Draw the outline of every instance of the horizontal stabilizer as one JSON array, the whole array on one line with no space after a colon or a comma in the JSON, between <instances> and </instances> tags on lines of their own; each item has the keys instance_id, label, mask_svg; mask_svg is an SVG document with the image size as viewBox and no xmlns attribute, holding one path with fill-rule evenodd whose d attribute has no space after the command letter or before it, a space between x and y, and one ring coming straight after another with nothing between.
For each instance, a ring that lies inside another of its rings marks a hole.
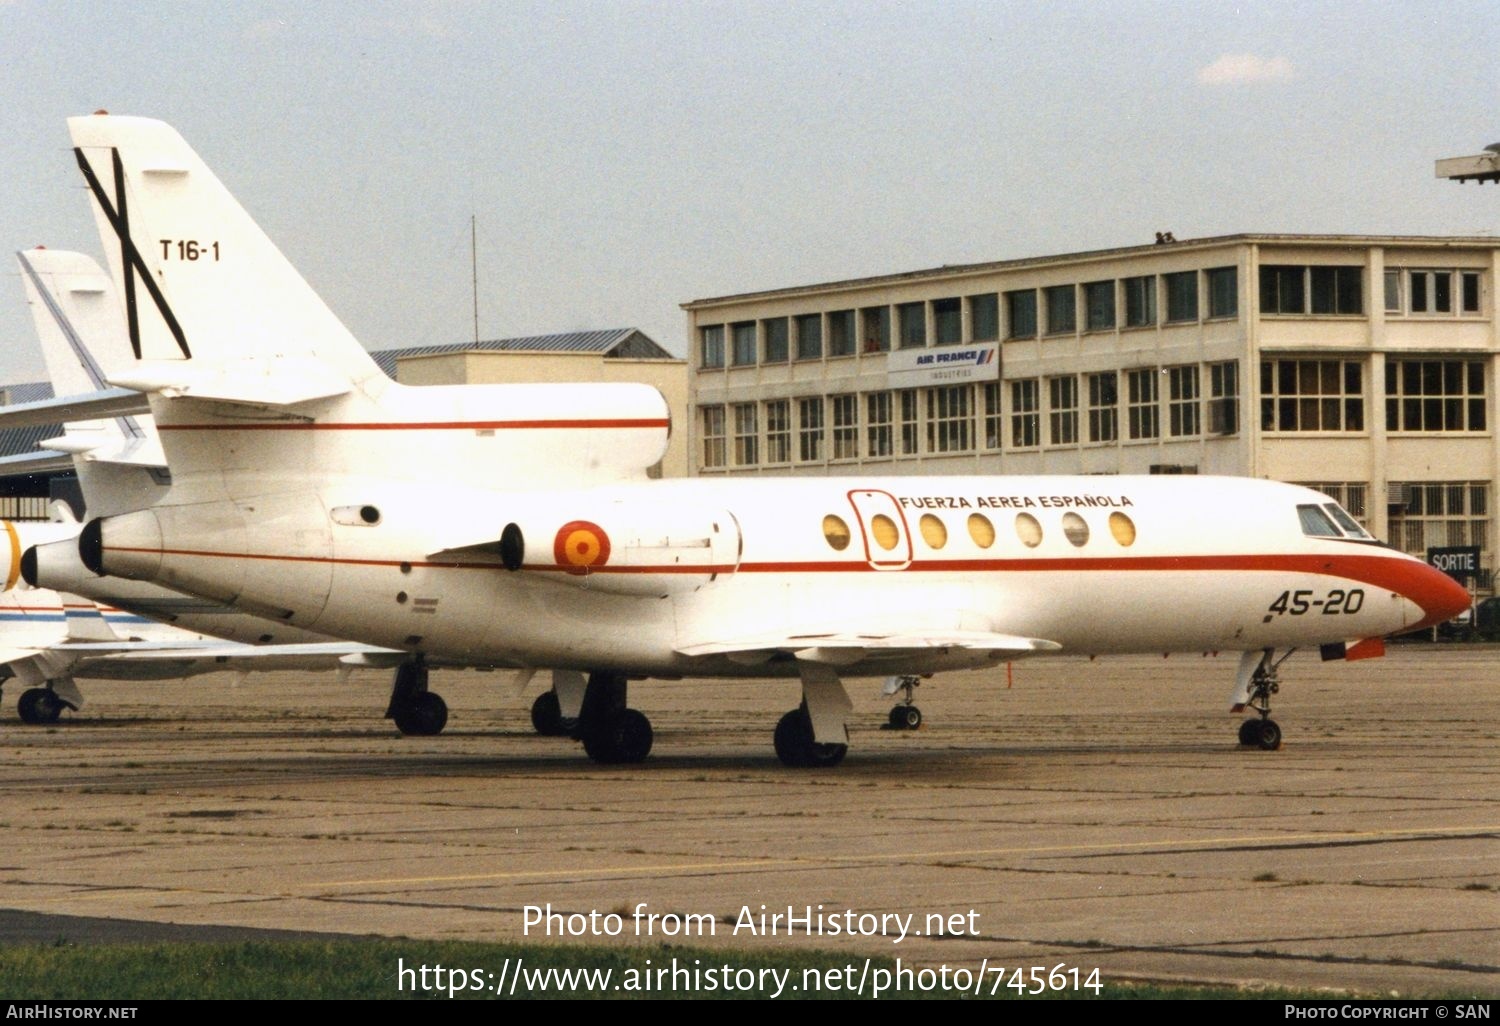
<instances>
[{"instance_id":1,"label":"horizontal stabilizer","mask_svg":"<svg viewBox=\"0 0 1500 1026\"><path fill-rule=\"evenodd\" d=\"M157 393L170 398L183 397L260 405L285 406L334 397L350 391L350 381L315 359L292 356L281 356L273 359L250 359L211 364L176 361L141 361L113 383L145 393Z\"/></svg>"},{"instance_id":2,"label":"horizontal stabilizer","mask_svg":"<svg viewBox=\"0 0 1500 1026\"><path fill-rule=\"evenodd\" d=\"M109 388L101 391L18 404L0 406L0 430L82 421L98 420L151 412L147 396L128 388Z\"/></svg>"},{"instance_id":3,"label":"horizontal stabilizer","mask_svg":"<svg viewBox=\"0 0 1500 1026\"><path fill-rule=\"evenodd\" d=\"M1061 650L1062 645L1052 641L990 632L954 630L904 634L811 633L798 635L788 634L692 644L675 649L679 654L689 657L725 656L746 664L766 661L777 656L791 656L803 661L848 666L870 658L889 659L908 653L924 654L943 649L1020 656Z\"/></svg>"},{"instance_id":4,"label":"horizontal stabilizer","mask_svg":"<svg viewBox=\"0 0 1500 1026\"><path fill-rule=\"evenodd\" d=\"M36 452L23 453L7 457L0 457L0 476L13 476L60 473L71 471L75 465L71 454L49 450L40 450Z\"/></svg>"}]
</instances>

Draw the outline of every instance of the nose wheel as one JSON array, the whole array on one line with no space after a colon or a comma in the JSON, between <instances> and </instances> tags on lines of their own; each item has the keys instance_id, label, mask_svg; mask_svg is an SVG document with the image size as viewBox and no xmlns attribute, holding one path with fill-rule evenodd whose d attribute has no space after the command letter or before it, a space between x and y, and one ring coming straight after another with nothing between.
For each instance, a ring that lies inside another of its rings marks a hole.
<instances>
[{"instance_id":1,"label":"nose wheel","mask_svg":"<svg viewBox=\"0 0 1500 1026\"><path fill-rule=\"evenodd\" d=\"M898 691L903 694L903 699L891 709L888 718L888 728L895 730L916 730L922 725L923 719L921 711L914 703L914 692L921 682L918 676L908 674L889 679L886 689L886 694L893 694Z\"/></svg>"},{"instance_id":2,"label":"nose wheel","mask_svg":"<svg viewBox=\"0 0 1500 1026\"><path fill-rule=\"evenodd\" d=\"M1279 692L1280 683L1278 673L1279 666L1292 654L1289 650L1280 660L1275 660L1273 650L1267 649L1263 655L1250 680L1248 700L1245 704L1257 714L1245 720L1240 726L1238 736L1240 745L1270 751L1279 750L1282 742L1282 731L1278 724L1270 718L1271 708L1271 697Z\"/></svg>"}]
</instances>

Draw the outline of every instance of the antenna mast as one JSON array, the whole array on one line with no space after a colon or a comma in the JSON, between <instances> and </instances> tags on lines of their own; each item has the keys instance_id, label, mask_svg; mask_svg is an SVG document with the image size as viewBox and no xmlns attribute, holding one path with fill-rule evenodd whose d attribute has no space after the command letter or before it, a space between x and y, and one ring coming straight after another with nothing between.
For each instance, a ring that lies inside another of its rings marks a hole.
<instances>
[{"instance_id":1,"label":"antenna mast","mask_svg":"<svg viewBox=\"0 0 1500 1026\"><path fill-rule=\"evenodd\" d=\"M473 305L473 322L474 342L477 347L479 340L478 303L477 284L477 232L475 215L471 213L471 262Z\"/></svg>"}]
</instances>

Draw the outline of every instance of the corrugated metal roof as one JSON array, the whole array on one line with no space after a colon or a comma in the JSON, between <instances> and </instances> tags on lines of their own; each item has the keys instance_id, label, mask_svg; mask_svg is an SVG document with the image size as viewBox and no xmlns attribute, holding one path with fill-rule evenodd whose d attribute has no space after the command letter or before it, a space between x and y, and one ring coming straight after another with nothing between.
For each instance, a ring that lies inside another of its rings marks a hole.
<instances>
[{"instance_id":1,"label":"corrugated metal roof","mask_svg":"<svg viewBox=\"0 0 1500 1026\"><path fill-rule=\"evenodd\" d=\"M615 356L651 359L679 359L634 327L574 332L376 351L370 354L379 366L394 379L397 360L412 357L469 352L546 352L599 353L606 357Z\"/></svg>"}]
</instances>

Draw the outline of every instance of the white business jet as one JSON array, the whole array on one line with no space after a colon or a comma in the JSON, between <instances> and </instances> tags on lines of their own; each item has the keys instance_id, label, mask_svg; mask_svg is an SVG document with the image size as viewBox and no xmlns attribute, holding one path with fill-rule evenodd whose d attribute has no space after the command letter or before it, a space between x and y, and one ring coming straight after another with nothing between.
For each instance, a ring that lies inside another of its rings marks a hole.
<instances>
[{"instance_id":1,"label":"white business jet","mask_svg":"<svg viewBox=\"0 0 1500 1026\"><path fill-rule=\"evenodd\" d=\"M127 314L136 365L112 383L148 393L174 481L155 507L90 520L75 555L55 543L32 551L29 575L46 584L50 568L80 558L94 571L156 582L295 625L425 656L588 674L575 731L594 760L639 762L652 746L651 724L626 702L628 679L761 676L801 680L801 702L776 725L775 751L790 766L834 765L845 756L850 702L841 679L979 667L1034 654L1241 651L1234 701L1257 711L1241 726L1241 741L1275 749L1282 733L1269 714L1281 651L1316 644L1328 658L1378 654L1383 636L1440 622L1468 605L1467 593L1446 576L1377 542L1325 494L1263 480L1199 477L1012 477L647 480L668 436L667 406L653 388L624 385L484 385L405 387L388 379L178 134L163 122L102 114L69 120L71 134Z\"/></svg>"}]
</instances>

